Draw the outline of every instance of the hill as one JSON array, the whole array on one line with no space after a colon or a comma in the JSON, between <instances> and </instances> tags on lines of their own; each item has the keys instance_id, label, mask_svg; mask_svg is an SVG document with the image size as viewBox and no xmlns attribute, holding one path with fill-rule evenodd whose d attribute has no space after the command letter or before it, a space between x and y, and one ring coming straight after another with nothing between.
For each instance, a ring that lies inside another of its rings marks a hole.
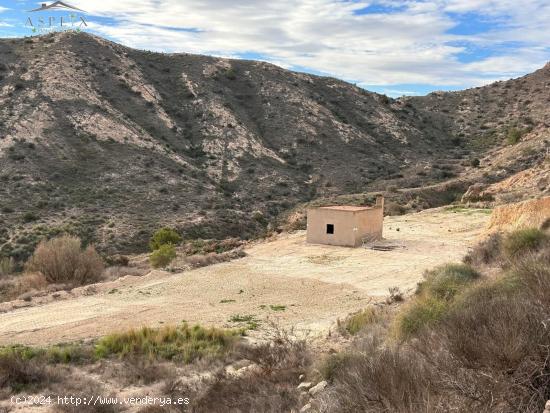
<instances>
[{"instance_id":1,"label":"hill","mask_svg":"<svg viewBox=\"0 0 550 413\"><path fill-rule=\"evenodd\" d=\"M96 244L106 254L143 251L152 232L163 224L178 228L188 238L253 237L266 232L281 214L300 202L345 194L428 185L482 172L469 166L472 159L503 149L510 127L516 127L522 135L535 134L536 147L546 147L549 67L521 79L456 93L437 93L424 97L393 100L335 79L288 71L267 63L183 54L159 54L132 49L83 33L59 33L42 37L0 40L0 253L24 261L40 238L66 231ZM506 171L483 177L490 184L545 161L539 150L524 158L513 157L506 162ZM465 191L473 179L468 177L458 186Z\"/></svg>"}]
</instances>

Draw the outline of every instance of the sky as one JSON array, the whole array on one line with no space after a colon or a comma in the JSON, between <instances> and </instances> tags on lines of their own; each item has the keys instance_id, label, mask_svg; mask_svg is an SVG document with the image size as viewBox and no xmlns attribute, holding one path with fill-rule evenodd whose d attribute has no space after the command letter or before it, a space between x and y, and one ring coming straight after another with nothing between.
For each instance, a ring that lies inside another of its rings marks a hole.
<instances>
[{"instance_id":1,"label":"sky","mask_svg":"<svg viewBox=\"0 0 550 413\"><path fill-rule=\"evenodd\" d=\"M102 36L131 47L162 52L182 52L267 61L288 69L339 78L369 90L395 97L405 95L423 95L436 90L455 90L478 86L527 74L545 65L550 58L550 0L378 0L372 1L350 0L115 0L65 0L68 4L80 8L88 24L83 30ZM36 25L38 17L55 17L58 24L61 16L68 20L69 11L28 13L43 2L49 4L53 1L0 0L0 37L17 37L34 35L26 21L30 17Z\"/></svg>"}]
</instances>

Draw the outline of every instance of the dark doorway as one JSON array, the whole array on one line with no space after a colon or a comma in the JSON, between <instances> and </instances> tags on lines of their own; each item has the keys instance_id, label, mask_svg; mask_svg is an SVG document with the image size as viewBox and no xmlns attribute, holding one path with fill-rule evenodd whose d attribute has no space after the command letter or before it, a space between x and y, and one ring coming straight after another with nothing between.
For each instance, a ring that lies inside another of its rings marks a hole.
<instances>
[{"instance_id":1,"label":"dark doorway","mask_svg":"<svg viewBox=\"0 0 550 413\"><path fill-rule=\"evenodd\" d=\"M332 224L327 224L327 226L326 233L329 234L334 234L334 225Z\"/></svg>"}]
</instances>

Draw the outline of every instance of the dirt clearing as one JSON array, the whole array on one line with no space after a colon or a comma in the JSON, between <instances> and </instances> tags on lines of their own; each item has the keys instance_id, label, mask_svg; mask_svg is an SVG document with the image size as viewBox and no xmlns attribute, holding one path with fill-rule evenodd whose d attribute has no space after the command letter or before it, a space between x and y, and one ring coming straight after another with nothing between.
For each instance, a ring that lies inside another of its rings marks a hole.
<instances>
[{"instance_id":1,"label":"dirt clearing","mask_svg":"<svg viewBox=\"0 0 550 413\"><path fill-rule=\"evenodd\" d=\"M251 245L245 258L177 274L155 271L144 277L126 277L110 283L99 284L92 289L80 289L53 302L41 305L30 303L26 307L5 311L0 317L0 344L50 344L97 337L112 332L145 325L157 326L185 321L223 327L236 327L244 324L229 320L250 319L257 321L260 332L266 320L275 320L284 326L291 326L317 334L327 331L337 319L365 307L371 300L384 299L388 294L388 288L396 286L403 291L412 290L421 278L424 270L445 262L460 260L484 229L490 216L486 211L437 209L398 217L387 217L384 226L384 241L378 242L377 246L388 246L377 250L305 244L305 231L282 235L272 240Z\"/></svg>"}]
</instances>

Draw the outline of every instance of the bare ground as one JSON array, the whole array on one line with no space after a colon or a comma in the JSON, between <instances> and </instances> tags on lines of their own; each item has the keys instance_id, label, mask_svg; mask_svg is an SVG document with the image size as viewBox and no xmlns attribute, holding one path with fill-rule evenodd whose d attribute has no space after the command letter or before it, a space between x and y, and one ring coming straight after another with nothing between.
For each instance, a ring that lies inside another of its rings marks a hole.
<instances>
[{"instance_id":1,"label":"bare ground","mask_svg":"<svg viewBox=\"0 0 550 413\"><path fill-rule=\"evenodd\" d=\"M228 320L234 315L254 315L259 321L259 330L268 318L282 325L317 334L327 332L337 319L365 307L371 300L383 300L388 294L388 288L396 286L403 291L412 291L426 269L442 263L459 260L482 232L489 219L487 212L472 210L457 212L436 209L398 217L386 217L384 233L385 239L377 244L398 247L391 251L377 251L366 248L350 248L305 244L305 232L285 234L271 240L250 245L245 258L177 274L155 271L143 277L125 277L116 281L77 290L42 303L11 303L1 309L5 312L0 316L0 344L21 344L40 345L94 338L115 331L147 325L152 327L183 321L225 327L240 326Z\"/></svg>"}]
</instances>

